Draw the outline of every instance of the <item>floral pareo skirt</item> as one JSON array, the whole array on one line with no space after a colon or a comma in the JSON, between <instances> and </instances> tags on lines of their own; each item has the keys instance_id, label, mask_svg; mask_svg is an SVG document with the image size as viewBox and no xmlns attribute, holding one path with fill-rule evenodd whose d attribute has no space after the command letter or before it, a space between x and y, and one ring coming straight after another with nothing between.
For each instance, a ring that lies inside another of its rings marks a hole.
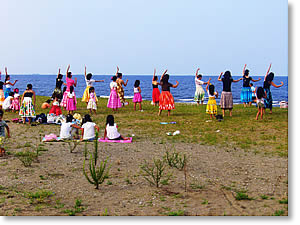
<instances>
[{"instance_id":1,"label":"floral pareo skirt","mask_svg":"<svg viewBox=\"0 0 300 225\"><path fill-rule=\"evenodd\" d=\"M198 102L200 101L204 101L205 93L202 87L197 87L195 92L194 101Z\"/></svg>"},{"instance_id":2,"label":"floral pareo skirt","mask_svg":"<svg viewBox=\"0 0 300 225\"><path fill-rule=\"evenodd\" d=\"M24 97L24 99L20 108L19 116L20 115L22 117L28 117L35 118L36 116L36 115L34 107L32 100L32 98L28 97Z\"/></svg>"},{"instance_id":3,"label":"floral pareo skirt","mask_svg":"<svg viewBox=\"0 0 300 225\"><path fill-rule=\"evenodd\" d=\"M172 95L169 91L162 91L159 98L159 110L171 110L175 109L174 99Z\"/></svg>"}]
</instances>

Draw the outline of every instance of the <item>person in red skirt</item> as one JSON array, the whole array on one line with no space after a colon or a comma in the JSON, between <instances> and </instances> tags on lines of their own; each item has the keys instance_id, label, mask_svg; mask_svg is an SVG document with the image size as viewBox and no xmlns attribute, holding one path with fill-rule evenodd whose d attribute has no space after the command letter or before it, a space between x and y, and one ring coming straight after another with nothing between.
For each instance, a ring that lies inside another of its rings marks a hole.
<instances>
[{"instance_id":1,"label":"person in red skirt","mask_svg":"<svg viewBox=\"0 0 300 225\"><path fill-rule=\"evenodd\" d=\"M180 82L176 81L176 85L169 83L169 74L165 74L167 73L167 69L163 74L160 80L160 83L157 83L162 86L162 91L159 98L159 112L158 114L160 117L162 110L168 110L168 116L170 116L171 110L174 109L175 109L174 100L174 99L171 93L170 92L170 87L177 88Z\"/></svg>"},{"instance_id":2,"label":"person in red skirt","mask_svg":"<svg viewBox=\"0 0 300 225\"><path fill-rule=\"evenodd\" d=\"M159 100L160 92L158 86L159 85L158 82L158 77L154 74L156 74L156 69L154 69L154 73L152 81L152 85L153 89L152 94L152 104L156 106L159 105Z\"/></svg>"},{"instance_id":3,"label":"person in red skirt","mask_svg":"<svg viewBox=\"0 0 300 225\"><path fill-rule=\"evenodd\" d=\"M60 94L56 94L55 96L54 94L54 98L51 109L50 108L49 114L56 114L54 115L58 116L62 114L62 109L61 111L60 104L58 99L58 95L60 97L61 95Z\"/></svg>"}]
</instances>

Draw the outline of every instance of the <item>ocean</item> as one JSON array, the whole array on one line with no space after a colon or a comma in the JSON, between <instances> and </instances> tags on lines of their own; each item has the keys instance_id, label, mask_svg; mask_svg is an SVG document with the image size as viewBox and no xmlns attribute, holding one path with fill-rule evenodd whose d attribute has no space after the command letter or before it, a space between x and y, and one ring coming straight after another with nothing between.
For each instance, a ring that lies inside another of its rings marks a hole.
<instances>
[{"instance_id":1,"label":"ocean","mask_svg":"<svg viewBox=\"0 0 300 225\"><path fill-rule=\"evenodd\" d=\"M46 96L51 96L55 86L56 75L11 75L11 82L18 80L15 87L20 89L20 93L23 93L28 83L32 83L33 88L37 95ZM175 76L170 75L169 83L175 84L177 79L180 85L176 88L171 88L171 92L176 102L194 103L193 99L195 91L195 75ZM152 100L152 75L123 75L123 81L129 80L128 84L124 89L126 98L131 99L133 98L133 87L135 80L139 79L141 83L140 85L142 92L142 96L144 100ZM280 88L271 87L271 91L273 96L273 102L274 106L278 106L280 101L288 101L288 76L275 76L274 82L279 85L281 81L284 82L284 86ZM111 81L111 76L103 75L94 75L92 79L99 80L104 80L104 83L96 83L94 85L97 96L108 98L110 92L109 85ZM232 84L232 91L234 104L241 104L240 97L242 86L242 81ZM75 89L76 97L81 97L86 87L84 75L74 75L73 78L77 77L78 81L77 87ZM211 76L211 83L215 85L217 91L221 94L222 90L222 82L218 81L218 76ZM253 83L255 87L259 86L263 86L263 76L261 76L261 81ZM207 76L203 76L202 80L205 82L210 78ZM239 79L241 76L234 76L233 79ZM208 99L207 93L205 97L205 103ZM219 104L220 97L216 100ZM253 78L258 79L259 75ZM65 74L63 79L65 80ZM203 86L204 90L205 86ZM3 74L2 79L3 81Z\"/></svg>"}]
</instances>

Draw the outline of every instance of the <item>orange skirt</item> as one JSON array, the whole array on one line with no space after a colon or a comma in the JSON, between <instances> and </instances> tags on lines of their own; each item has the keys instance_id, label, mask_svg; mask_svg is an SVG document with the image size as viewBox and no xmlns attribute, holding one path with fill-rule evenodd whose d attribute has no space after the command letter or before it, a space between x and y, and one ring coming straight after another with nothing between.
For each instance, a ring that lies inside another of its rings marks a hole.
<instances>
[{"instance_id":1,"label":"orange skirt","mask_svg":"<svg viewBox=\"0 0 300 225\"><path fill-rule=\"evenodd\" d=\"M172 95L169 91L162 91L159 97L159 110L170 110L175 109L174 100L174 99Z\"/></svg>"}]
</instances>

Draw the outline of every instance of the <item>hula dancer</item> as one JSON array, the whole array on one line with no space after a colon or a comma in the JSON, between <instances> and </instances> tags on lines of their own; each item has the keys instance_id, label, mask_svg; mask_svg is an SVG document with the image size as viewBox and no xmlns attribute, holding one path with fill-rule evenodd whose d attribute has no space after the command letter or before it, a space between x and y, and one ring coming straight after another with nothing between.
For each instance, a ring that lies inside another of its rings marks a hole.
<instances>
[{"instance_id":1,"label":"hula dancer","mask_svg":"<svg viewBox=\"0 0 300 225\"><path fill-rule=\"evenodd\" d=\"M5 83L6 88L4 92L4 95L6 99L9 95L11 91L11 87L15 85L18 80L15 80L14 83L11 83L10 80L10 75L8 75L6 66L5 68L5 72L6 74L4 85Z\"/></svg>"},{"instance_id":2,"label":"hula dancer","mask_svg":"<svg viewBox=\"0 0 300 225\"><path fill-rule=\"evenodd\" d=\"M67 104L67 97L68 99L67 95L68 95L70 91L70 87L72 86L76 87L77 85L77 79L76 77L74 81L72 78L72 72L69 72L70 66L69 64L67 69L66 76L66 83L63 84L67 86L66 90L63 94L63 98L61 104L61 106L65 108L66 110ZM76 99L75 91L73 91L74 98Z\"/></svg>"},{"instance_id":3,"label":"hula dancer","mask_svg":"<svg viewBox=\"0 0 300 225\"><path fill-rule=\"evenodd\" d=\"M113 109L113 111L117 111L117 109L122 107L122 103L121 102L118 94L117 93L117 82L116 84L117 77L115 76L113 76L111 80L113 81L110 84L110 98L109 96L107 107Z\"/></svg>"},{"instance_id":4,"label":"hula dancer","mask_svg":"<svg viewBox=\"0 0 300 225\"><path fill-rule=\"evenodd\" d=\"M176 81L176 85L169 83L169 74L165 74L167 73L167 70L166 70L161 77L159 85L163 86L162 87L162 91L159 98L159 112L158 114L160 117L162 110L168 110L168 116L170 116L171 110L175 109L174 99L171 93L170 92L170 87L175 88L177 88L180 82Z\"/></svg>"},{"instance_id":5,"label":"hula dancer","mask_svg":"<svg viewBox=\"0 0 300 225\"><path fill-rule=\"evenodd\" d=\"M265 108L269 108L270 110L270 114L272 114L272 94L270 88L271 84L274 87L278 88L283 86L284 84L282 81L280 85L276 85L273 81L274 77L274 73L270 71L272 65L271 63L266 74L265 79L264 77L264 82L263 86L264 90L266 93L266 98L264 102Z\"/></svg>"},{"instance_id":6,"label":"hula dancer","mask_svg":"<svg viewBox=\"0 0 300 225\"><path fill-rule=\"evenodd\" d=\"M63 97L63 94L61 89L63 82L62 80L63 76L60 72L60 67L58 73L56 80L56 86L53 92L52 97L53 101L56 97L58 101L61 101Z\"/></svg>"},{"instance_id":7,"label":"hula dancer","mask_svg":"<svg viewBox=\"0 0 300 225\"><path fill-rule=\"evenodd\" d=\"M89 102L90 94L89 90L92 86L93 88L93 83L98 82L104 82L104 80L96 80L92 79L92 73L88 73L87 75L86 70L86 65L85 67L85 71L84 75L85 75L86 86L87 86L85 90L82 98L82 102L86 102L87 105ZM96 93L94 90L94 94L96 101L97 102L98 102L97 95L96 97Z\"/></svg>"},{"instance_id":8,"label":"hula dancer","mask_svg":"<svg viewBox=\"0 0 300 225\"><path fill-rule=\"evenodd\" d=\"M206 90L208 94L209 98L209 100L207 104L206 113L209 114L211 119L212 119L212 115L214 115L214 118L217 113L217 107L216 100L215 100L218 96L218 92L216 91L215 93L215 86L211 84L210 83L211 78L210 78L206 87Z\"/></svg>"},{"instance_id":9,"label":"hula dancer","mask_svg":"<svg viewBox=\"0 0 300 225\"><path fill-rule=\"evenodd\" d=\"M249 69L245 70L247 65L246 63L243 70L243 86L241 94L241 101L244 105L245 108L247 105L250 106L252 101L252 93L250 85L250 81L255 82L260 81L261 79L260 77L258 80L254 80L253 78L249 76Z\"/></svg>"},{"instance_id":10,"label":"hula dancer","mask_svg":"<svg viewBox=\"0 0 300 225\"><path fill-rule=\"evenodd\" d=\"M195 92L194 101L196 101L198 106L199 106L201 100L201 104L202 106L204 101L205 91L203 89L202 85L208 84L208 82L203 82L202 79L202 74L198 74L198 73L200 69L199 67L196 72L195 79L196 90Z\"/></svg>"},{"instance_id":11,"label":"hula dancer","mask_svg":"<svg viewBox=\"0 0 300 225\"><path fill-rule=\"evenodd\" d=\"M1 70L0 72L0 108L1 110L4 100L5 100L3 88L4 82L2 82L1 77Z\"/></svg>"},{"instance_id":12,"label":"hula dancer","mask_svg":"<svg viewBox=\"0 0 300 225\"><path fill-rule=\"evenodd\" d=\"M117 73L116 71L117 80L116 82L118 86L117 87L117 92L119 96L121 102L124 107L125 103L129 104L130 103L126 102L124 95L124 91L123 84L125 88L126 87L128 83L128 78L125 83L122 79L123 76L122 73L119 73L119 67L117 67Z\"/></svg>"},{"instance_id":13,"label":"hula dancer","mask_svg":"<svg viewBox=\"0 0 300 225\"><path fill-rule=\"evenodd\" d=\"M156 106L159 105L159 100L160 92L158 87L159 83L158 82L158 77L154 74L156 74L156 69L154 69L154 73L152 81L152 85L153 89L152 94L152 104Z\"/></svg>"},{"instance_id":14,"label":"hula dancer","mask_svg":"<svg viewBox=\"0 0 300 225\"><path fill-rule=\"evenodd\" d=\"M35 109L36 97L35 93L32 89L32 84L28 84L26 89L22 96L21 103L22 103L21 106L19 114L23 119L23 124L25 124L26 120L27 117L30 125L31 124L31 120L36 117Z\"/></svg>"}]
</instances>

